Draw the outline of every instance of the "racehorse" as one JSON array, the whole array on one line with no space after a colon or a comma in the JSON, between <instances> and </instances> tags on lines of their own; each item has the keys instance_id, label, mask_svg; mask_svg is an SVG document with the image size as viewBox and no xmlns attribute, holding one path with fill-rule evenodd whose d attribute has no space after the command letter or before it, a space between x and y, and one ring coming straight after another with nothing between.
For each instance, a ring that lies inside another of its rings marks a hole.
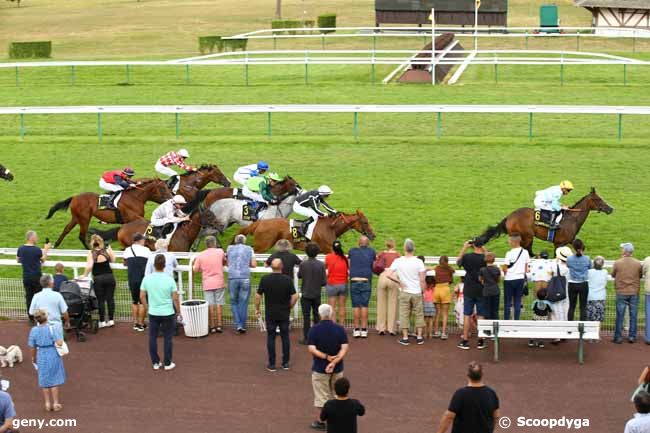
<instances>
[{"instance_id":1,"label":"racehorse","mask_svg":"<svg viewBox=\"0 0 650 433\"><path fill-rule=\"evenodd\" d=\"M203 164L195 171L187 172L183 174L179 175L180 183L178 193L182 195L189 201L193 199L197 191L205 187L208 183L212 182L223 185L225 187L229 187L231 184L230 180L224 175L217 165L211 164Z\"/></svg>"},{"instance_id":2,"label":"racehorse","mask_svg":"<svg viewBox=\"0 0 650 433\"><path fill-rule=\"evenodd\" d=\"M375 235L367 218L359 208L356 213L352 214L339 213L334 216L323 217L318 219L311 241L317 243L323 253L331 252L333 242L342 235L350 230L355 230L373 240ZM237 233L247 235L252 234L254 238L253 248L257 254L270 250L278 240L283 239L294 241L290 228L289 220L281 218L259 220L247 227L243 228ZM293 243L295 249L304 250L307 243L302 241Z\"/></svg>"},{"instance_id":3,"label":"racehorse","mask_svg":"<svg viewBox=\"0 0 650 433\"><path fill-rule=\"evenodd\" d=\"M258 219L287 218L292 213L293 204L299 191L298 185L294 179L287 175L283 180L278 182L272 186L271 191L278 199L278 203L270 205L259 213ZM221 225L225 228L229 227L234 223L244 226L250 225L254 222L243 219L243 206L246 201L233 198L227 198L216 200L209 204L206 197L205 203L217 217Z\"/></svg>"},{"instance_id":4,"label":"racehorse","mask_svg":"<svg viewBox=\"0 0 650 433\"><path fill-rule=\"evenodd\" d=\"M80 226L79 239L87 249L86 235L92 216L107 223L123 223L144 217L144 203L151 200L157 203L162 203L171 198L172 194L166 182L157 178L153 179L141 179L131 188L124 191L119 201L117 210L109 209L98 209L99 194L90 192L83 193L68 198L53 205L50 209L46 219L50 219L57 211L71 209L71 220L65 227L55 243L55 248L60 245L69 232L78 224Z\"/></svg>"},{"instance_id":5,"label":"racehorse","mask_svg":"<svg viewBox=\"0 0 650 433\"><path fill-rule=\"evenodd\" d=\"M10 171L10 170L1 164L0 165L0 179L4 179L8 181L13 181L14 177L14 176Z\"/></svg>"},{"instance_id":6,"label":"racehorse","mask_svg":"<svg viewBox=\"0 0 650 433\"><path fill-rule=\"evenodd\" d=\"M519 208L511 213L496 226L488 227L486 231L475 239L485 243L503 234L519 233L522 239L521 246L528 250L529 254L533 257L532 245L535 237L544 240L548 240L548 227L535 225L534 208ZM595 188L591 188L591 192L582 198L572 207L565 211L564 215L560 222L560 227L556 230L553 242L555 248L571 243L575 238L589 215L590 211L603 212L610 215L614 209L605 202L596 192Z\"/></svg>"},{"instance_id":7,"label":"racehorse","mask_svg":"<svg viewBox=\"0 0 650 433\"><path fill-rule=\"evenodd\" d=\"M190 213L190 220L179 223L170 240L169 247L169 251L184 252L189 251L196 239L201 235L210 235L218 233L222 229L213 212L208 209L203 208L199 208ZM135 233L145 233L149 225L149 221L144 219L138 219L125 224L120 227L105 231L91 229L90 232L94 234L99 234L105 241L118 240L124 249L128 247L133 243L133 237ZM155 250L155 242L147 237L146 246L153 251Z\"/></svg>"}]
</instances>

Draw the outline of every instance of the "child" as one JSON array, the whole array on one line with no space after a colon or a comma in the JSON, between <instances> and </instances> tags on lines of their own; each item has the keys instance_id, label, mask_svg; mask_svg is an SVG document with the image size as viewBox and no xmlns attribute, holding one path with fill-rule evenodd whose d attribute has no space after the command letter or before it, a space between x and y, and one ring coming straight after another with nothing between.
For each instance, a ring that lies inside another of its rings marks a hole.
<instances>
[{"instance_id":1,"label":"child","mask_svg":"<svg viewBox=\"0 0 650 433\"><path fill-rule=\"evenodd\" d=\"M453 284L453 276L455 271L448 263L448 256L442 255L439 260L439 264L434 269L436 282L433 297L433 302L435 303L436 311L434 321L434 331L433 336L445 340L448 338L447 327L449 304L450 306L451 300L450 285ZM442 334L439 330L439 324L442 320Z\"/></svg>"},{"instance_id":2,"label":"child","mask_svg":"<svg viewBox=\"0 0 650 433\"><path fill-rule=\"evenodd\" d=\"M53 278L54 285L53 287L54 291L58 292L60 291L60 287L63 282L68 281L68 277L67 276L63 274L64 270L64 265L60 262L55 265L55 271L56 273Z\"/></svg>"},{"instance_id":3,"label":"child","mask_svg":"<svg viewBox=\"0 0 650 433\"><path fill-rule=\"evenodd\" d=\"M594 259L593 268L588 270L588 288L589 286L587 302L587 320L592 321L604 321L605 315L605 308L606 290L608 279L608 274L607 270L603 269L604 263L604 259L601 255Z\"/></svg>"},{"instance_id":4,"label":"child","mask_svg":"<svg viewBox=\"0 0 650 433\"><path fill-rule=\"evenodd\" d=\"M537 298L532 304L531 308L533 312L533 320L542 320L546 321L550 319L550 315L552 311L552 305L547 299L547 288L543 288L538 290L536 294ZM543 340L529 340L528 347L535 347L544 348Z\"/></svg>"},{"instance_id":5,"label":"child","mask_svg":"<svg viewBox=\"0 0 650 433\"><path fill-rule=\"evenodd\" d=\"M454 311L457 325L462 329L464 321L464 294L463 296L464 288L464 276L460 276L460 282L455 286L453 291L455 299L455 304ZM472 332L470 329L470 336Z\"/></svg>"},{"instance_id":6,"label":"child","mask_svg":"<svg viewBox=\"0 0 650 433\"><path fill-rule=\"evenodd\" d=\"M359 401L348 397L350 387L350 383L347 378L343 377L334 382L335 399L327 401L321 411L320 420L327 423L327 433L348 432L357 432L357 417L365 415L365 408Z\"/></svg>"},{"instance_id":7,"label":"child","mask_svg":"<svg viewBox=\"0 0 650 433\"><path fill-rule=\"evenodd\" d=\"M425 327L424 338L433 338L434 315L436 317L436 307L434 304L434 292L436 284L435 276L431 275L427 275L425 279L427 286L423 293L423 311L425 322Z\"/></svg>"},{"instance_id":8,"label":"child","mask_svg":"<svg viewBox=\"0 0 650 433\"><path fill-rule=\"evenodd\" d=\"M501 276L501 272L498 266L494 264L496 257L495 253L489 252L485 255L486 267L481 268L479 272L479 279L483 287L483 293L486 309L486 314L485 319L492 320L498 320L500 292L499 283Z\"/></svg>"},{"instance_id":9,"label":"child","mask_svg":"<svg viewBox=\"0 0 650 433\"><path fill-rule=\"evenodd\" d=\"M548 252L544 250L540 252L539 256L530 261L530 268L531 280L533 281L535 293L542 288L546 288L553 272L552 266L552 262L549 258Z\"/></svg>"}]
</instances>

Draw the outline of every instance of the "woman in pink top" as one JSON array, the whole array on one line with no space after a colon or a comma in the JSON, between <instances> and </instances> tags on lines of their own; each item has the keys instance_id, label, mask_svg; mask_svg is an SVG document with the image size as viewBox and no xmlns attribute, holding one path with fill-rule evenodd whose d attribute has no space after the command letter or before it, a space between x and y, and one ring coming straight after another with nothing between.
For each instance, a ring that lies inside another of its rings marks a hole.
<instances>
[{"instance_id":1,"label":"woman in pink top","mask_svg":"<svg viewBox=\"0 0 650 433\"><path fill-rule=\"evenodd\" d=\"M211 333L223 333L222 324L223 306L225 303L225 292L224 269L225 253L221 248L217 248L217 242L215 236L209 236L205 238L206 245L206 249L197 256L193 264L193 272L202 273L202 285L204 292L204 297L209 305L209 324Z\"/></svg>"},{"instance_id":2,"label":"woman in pink top","mask_svg":"<svg viewBox=\"0 0 650 433\"><path fill-rule=\"evenodd\" d=\"M342 248L341 242L337 240L333 244L333 252L326 255L325 259L325 263L327 270L327 284L326 289L328 297L328 302L332 309L332 319L334 320L337 316L336 312L338 311L338 323L344 326L346 314L345 308L347 293L347 286L349 271L349 267L348 260Z\"/></svg>"}]
</instances>

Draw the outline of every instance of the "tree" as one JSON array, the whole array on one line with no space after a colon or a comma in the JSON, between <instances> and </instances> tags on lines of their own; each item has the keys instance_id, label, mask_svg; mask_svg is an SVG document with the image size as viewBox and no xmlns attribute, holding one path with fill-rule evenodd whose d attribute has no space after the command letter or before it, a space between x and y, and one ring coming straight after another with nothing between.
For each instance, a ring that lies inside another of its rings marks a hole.
<instances>
[{"instance_id":1,"label":"tree","mask_svg":"<svg viewBox=\"0 0 650 433\"><path fill-rule=\"evenodd\" d=\"M282 11L281 13L282 5L282 0L276 0L276 4L275 17L277 19L281 19L282 17Z\"/></svg>"}]
</instances>

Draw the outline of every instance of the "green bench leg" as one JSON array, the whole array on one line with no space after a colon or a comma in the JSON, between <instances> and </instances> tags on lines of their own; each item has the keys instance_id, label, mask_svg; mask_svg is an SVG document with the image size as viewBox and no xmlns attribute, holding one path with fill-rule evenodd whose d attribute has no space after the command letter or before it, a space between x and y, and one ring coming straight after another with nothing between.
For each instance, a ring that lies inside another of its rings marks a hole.
<instances>
[{"instance_id":1,"label":"green bench leg","mask_svg":"<svg viewBox=\"0 0 650 433\"><path fill-rule=\"evenodd\" d=\"M584 364L584 341L583 337L584 333L584 323L580 323L579 326L579 333L580 337L579 340L578 355L578 359L580 365Z\"/></svg>"},{"instance_id":2,"label":"green bench leg","mask_svg":"<svg viewBox=\"0 0 650 433\"><path fill-rule=\"evenodd\" d=\"M493 332L495 340L494 341L494 362L499 362L499 347L498 326L498 322L493 322Z\"/></svg>"}]
</instances>

